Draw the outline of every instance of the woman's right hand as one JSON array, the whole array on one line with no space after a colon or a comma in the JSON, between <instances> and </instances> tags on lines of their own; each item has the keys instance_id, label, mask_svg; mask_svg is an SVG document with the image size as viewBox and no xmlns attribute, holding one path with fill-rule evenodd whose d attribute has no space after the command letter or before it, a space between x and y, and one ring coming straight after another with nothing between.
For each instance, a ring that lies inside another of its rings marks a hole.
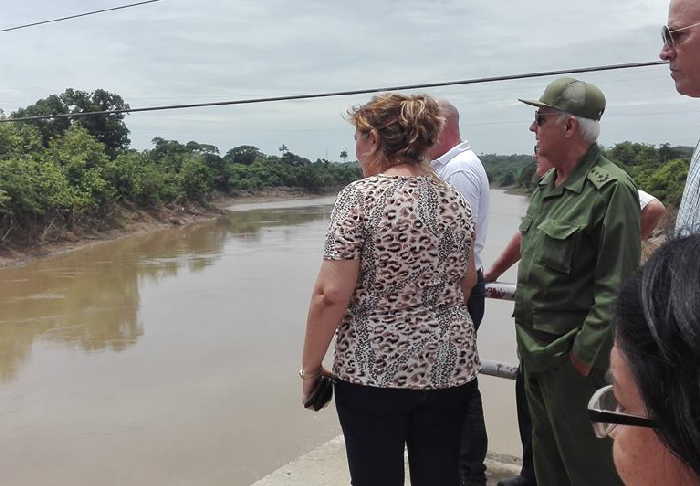
<instances>
[{"instance_id":1,"label":"woman's right hand","mask_svg":"<svg viewBox=\"0 0 700 486\"><path fill-rule=\"evenodd\" d=\"M307 402L311 395L316 385L318 379L323 375L332 376L331 372L322 367L321 367L316 374L312 377L302 380L302 407Z\"/></svg>"}]
</instances>

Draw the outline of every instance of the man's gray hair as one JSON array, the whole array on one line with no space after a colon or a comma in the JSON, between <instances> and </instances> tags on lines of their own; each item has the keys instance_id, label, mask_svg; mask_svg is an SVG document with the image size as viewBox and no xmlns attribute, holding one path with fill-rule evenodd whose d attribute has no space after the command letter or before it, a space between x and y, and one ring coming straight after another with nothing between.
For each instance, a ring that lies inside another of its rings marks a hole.
<instances>
[{"instance_id":1,"label":"man's gray hair","mask_svg":"<svg viewBox=\"0 0 700 486\"><path fill-rule=\"evenodd\" d=\"M571 116L575 118L577 122L579 135L588 143L595 143L599 137L600 131L600 123L598 120L572 115L568 113L562 113L558 118L558 122L564 121L567 117Z\"/></svg>"}]
</instances>

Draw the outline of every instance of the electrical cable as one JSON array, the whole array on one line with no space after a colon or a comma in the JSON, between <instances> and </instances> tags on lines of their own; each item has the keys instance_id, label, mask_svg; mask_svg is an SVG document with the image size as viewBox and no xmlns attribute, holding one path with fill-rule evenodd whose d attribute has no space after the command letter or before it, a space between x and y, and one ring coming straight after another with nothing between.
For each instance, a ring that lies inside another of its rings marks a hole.
<instances>
[{"instance_id":1,"label":"electrical cable","mask_svg":"<svg viewBox=\"0 0 700 486\"><path fill-rule=\"evenodd\" d=\"M238 105L293 100L309 99L339 96L349 96L382 92L408 90L455 85L466 85L549 76L554 75L594 72L636 68L666 64L666 61L651 61L653 62L619 64L569 69L479 78L457 81L417 84L378 88L320 93L269 97L205 103L169 105L135 108L66 114L41 115L12 118L0 119L0 123L68 118L76 118L89 116L106 115L179 109L201 107Z\"/></svg>"},{"instance_id":2,"label":"electrical cable","mask_svg":"<svg viewBox=\"0 0 700 486\"><path fill-rule=\"evenodd\" d=\"M8 28L2 30L2 32L9 32L40 25L53 22L57 22L74 19L109 11L115 11L157 2L162 0L146 0L140 2L119 6L111 8L101 9L83 13L72 15L51 20L45 20Z\"/></svg>"}]
</instances>

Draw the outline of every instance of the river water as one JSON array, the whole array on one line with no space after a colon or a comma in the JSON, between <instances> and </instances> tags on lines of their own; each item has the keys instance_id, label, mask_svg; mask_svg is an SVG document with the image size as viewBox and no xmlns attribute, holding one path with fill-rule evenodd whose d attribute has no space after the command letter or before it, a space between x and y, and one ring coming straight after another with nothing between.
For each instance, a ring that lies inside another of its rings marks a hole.
<instances>
[{"instance_id":1,"label":"river water","mask_svg":"<svg viewBox=\"0 0 700 486\"><path fill-rule=\"evenodd\" d=\"M341 432L333 408L314 414L300 407L298 368L308 298L319 265L322 242L333 198L237 204L220 220L128 238L0 271L0 469L5 486L98 484L102 486L147 485L247 485ZM491 451L520 454L512 382L486 377L480 380L485 403ZM489 301L479 337L480 354L485 358L515 362L512 303ZM490 231L484 262L490 264L514 232L527 203L523 197L492 190ZM513 281L516 273L511 269L502 280Z\"/></svg>"}]
</instances>

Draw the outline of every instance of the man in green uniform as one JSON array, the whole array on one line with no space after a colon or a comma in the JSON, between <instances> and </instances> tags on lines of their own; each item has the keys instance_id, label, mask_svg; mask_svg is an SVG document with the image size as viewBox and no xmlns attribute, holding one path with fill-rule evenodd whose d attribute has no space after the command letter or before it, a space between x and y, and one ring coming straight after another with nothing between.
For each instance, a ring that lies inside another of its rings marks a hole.
<instances>
[{"instance_id":1,"label":"man in green uniform","mask_svg":"<svg viewBox=\"0 0 700 486\"><path fill-rule=\"evenodd\" d=\"M533 424L533 451L537 481L540 486L601 486L621 484L612 461L611 442L596 439L586 413L587 402L595 390L603 385L613 338L611 318L617 291L623 279L634 272L640 261L640 226L637 190L629 176L601 154L596 142L599 131L599 121L605 109L605 96L596 86L570 78L560 78L549 84L539 101L519 100L539 108L530 129L536 135L538 152L555 166L539 182L520 228L522 243L514 314L518 349L523 367L525 386Z\"/></svg>"}]
</instances>

